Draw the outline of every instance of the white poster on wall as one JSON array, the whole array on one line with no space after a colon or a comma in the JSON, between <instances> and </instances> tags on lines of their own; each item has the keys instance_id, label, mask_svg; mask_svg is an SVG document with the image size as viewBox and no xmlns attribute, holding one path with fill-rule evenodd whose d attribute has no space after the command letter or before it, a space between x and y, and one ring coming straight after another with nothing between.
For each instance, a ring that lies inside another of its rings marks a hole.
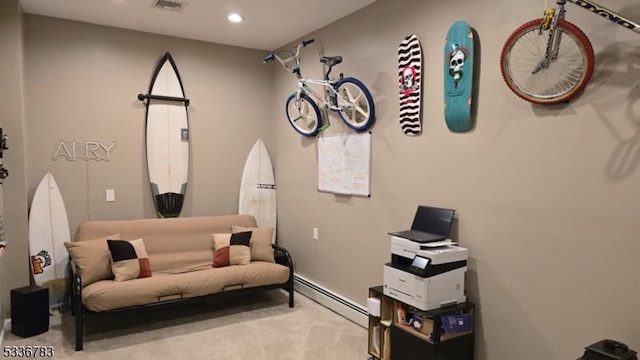
<instances>
[{"instance_id":1,"label":"white poster on wall","mask_svg":"<svg viewBox=\"0 0 640 360\"><path fill-rule=\"evenodd\" d=\"M319 138L317 143L318 157L318 190L340 194L370 197L371 139L371 132L362 134L336 135L326 135Z\"/></svg>"}]
</instances>

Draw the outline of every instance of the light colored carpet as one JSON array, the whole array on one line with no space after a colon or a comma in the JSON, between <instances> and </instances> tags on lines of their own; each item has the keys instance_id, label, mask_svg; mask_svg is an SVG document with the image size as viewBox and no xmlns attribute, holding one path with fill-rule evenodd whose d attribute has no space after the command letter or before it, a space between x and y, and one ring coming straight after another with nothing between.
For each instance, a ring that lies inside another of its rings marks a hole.
<instances>
[{"instance_id":1,"label":"light colored carpet","mask_svg":"<svg viewBox=\"0 0 640 360\"><path fill-rule=\"evenodd\" d=\"M282 290L274 290L217 304L189 306L163 311L152 311L132 316L89 320L85 325L84 351L75 352L73 318L69 312L50 316L50 330L43 334L24 339L12 334L8 328L5 332L4 345L53 345L55 350L55 359L133 359L137 360L156 359L293 360L367 360L367 330L357 325L300 294L295 293L295 308L288 308L288 295Z\"/></svg>"}]
</instances>

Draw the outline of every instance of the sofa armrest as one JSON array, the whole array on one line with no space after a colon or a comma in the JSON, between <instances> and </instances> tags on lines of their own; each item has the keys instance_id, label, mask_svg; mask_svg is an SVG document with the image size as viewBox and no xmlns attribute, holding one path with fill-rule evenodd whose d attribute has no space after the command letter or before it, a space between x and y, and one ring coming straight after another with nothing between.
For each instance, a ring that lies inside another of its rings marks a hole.
<instances>
[{"instance_id":1,"label":"sofa armrest","mask_svg":"<svg viewBox=\"0 0 640 360\"><path fill-rule=\"evenodd\" d=\"M79 269L78 267L73 260L74 259L69 258L69 266L71 274L71 280L72 282L76 280L81 281L81 279L79 273Z\"/></svg>"},{"instance_id":2,"label":"sofa armrest","mask_svg":"<svg viewBox=\"0 0 640 360\"><path fill-rule=\"evenodd\" d=\"M82 281L79 269L75 263L70 257L69 262L69 266L71 278L71 298L70 296L72 314L76 315L78 310L81 310L82 300Z\"/></svg>"},{"instance_id":3,"label":"sofa armrest","mask_svg":"<svg viewBox=\"0 0 640 360\"><path fill-rule=\"evenodd\" d=\"M289 292L289 307L292 308L294 307L294 265L293 260L290 253L284 248L278 245L272 244L274 251L274 256L276 263L289 267L289 278L287 284L284 288Z\"/></svg>"},{"instance_id":4,"label":"sofa armrest","mask_svg":"<svg viewBox=\"0 0 640 360\"><path fill-rule=\"evenodd\" d=\"M69 265L71 276L71 306L72 314L75 318L76 351L82 350L83 346L83 316L82 293L82 281L79 269L71 258L69 260Z\"/></svg>"},{"instance_id":5,"label":"sofa armrest","mask_svg":"<svg viewBox=\"0 0 640 360\"><path fill-rule=\"evenodd\" d=\"M75 294L75 289L80 289L81 291L82 285L82 281L80 275L79 268L71 258L69 260L69 266L71 274L71 279L72 289Z\"/></svg>"},{"instance_id":6,"label":"sofa armrest","mask_svg":"<svg viewBox=\"0 0 640 360\"><path fill-rule=\"evenodd\" d=\"M291 256L289 252L284 248L280 246L273 244L272 245L272 246L274 250L274 256L276 263L286 266L290 268L291 272L293 272L293 261Z\"/></svg>"}]
</instances>

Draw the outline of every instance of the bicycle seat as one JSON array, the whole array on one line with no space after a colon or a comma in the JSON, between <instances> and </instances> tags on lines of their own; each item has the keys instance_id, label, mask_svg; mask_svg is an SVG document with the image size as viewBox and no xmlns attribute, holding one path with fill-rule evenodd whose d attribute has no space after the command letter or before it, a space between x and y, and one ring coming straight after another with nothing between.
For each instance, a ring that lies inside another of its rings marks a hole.
<instances>
[{"instance_id":1,"label":"bicycle seat","mask_svg":"<svg viewBox=\"0 0 640 360\"><path fill-rule=\"evenodd\" d=\"M326 64L326 65L331 67L335 65L340 64L342 61L342 57L340 56L334 56L330 57L322 57L320 60L320 62Z\"/></svg>"}]
</instances>

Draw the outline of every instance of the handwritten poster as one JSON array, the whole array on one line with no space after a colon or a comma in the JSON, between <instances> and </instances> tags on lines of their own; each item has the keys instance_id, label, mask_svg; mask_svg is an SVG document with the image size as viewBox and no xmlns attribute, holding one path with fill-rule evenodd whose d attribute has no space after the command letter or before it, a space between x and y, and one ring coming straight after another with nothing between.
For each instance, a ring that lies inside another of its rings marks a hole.
<instances>
[{"instance_id":1,"label":"handwritten poster","mask_svg":"<svg viewBox=\"0 0 640 360\"><path fill-rule=\"evenodd\" d=\"M318 148L318 190L340 194L364 196L370 196L371 139L371 133L338 135L327 135L319 137L317 144Z\"/></svg>"}]
</instances>

